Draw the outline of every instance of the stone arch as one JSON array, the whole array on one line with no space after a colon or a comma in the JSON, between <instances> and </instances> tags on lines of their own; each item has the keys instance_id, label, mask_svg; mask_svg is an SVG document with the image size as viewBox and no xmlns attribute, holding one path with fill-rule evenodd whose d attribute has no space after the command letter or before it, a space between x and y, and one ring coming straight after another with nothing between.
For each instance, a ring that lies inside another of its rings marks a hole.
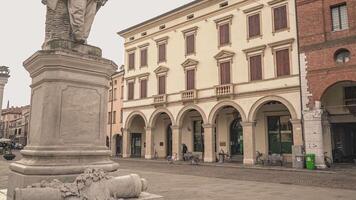
<instances>
[{"instance_id":1,"label":"stone arch","mask_svg":"<svg viewBox=\"0 0 356 200\"><path fill-rule=\"evenodd\" d=\"M296 111L294 107L289 101L282 97L278 96L268 96L260 99L254 103L250 110L248 119L250 123L251 122L255 121L256 116L260 108L268 102L272 101L276 101L281 103L285 106L286 106L290 113L293 120L298 119L298 116Z\"/></svg>"},{"instance_id":2,"label":"stone arch","mask_svg":"<svg viewBox=\"0 0 356 200\"><path fill-rule=\"evenodd\" d=\"M166 113L169 117L172 123L172 125L176 125L173 123L175 122L174 119L173 115L171 113L168 109L164 108L161 108L157 109L152 113L148 124L150 128L154 127L157 117L158 119L159 114L164 113Z\"/></svg>"},{"instance_id":3,"label":"stone arch","mask_svg":"<svg viewBox=\"0 0 356 200\"><path fill-rule=\"evenodd\" d=\"M318 101L322 101L321 100L328 90L334 86L340 83L349 82L354 83L352 82L356 82L356 76L354 80L345 80L342 78L340 78L326 85L326 84L322 86L321 91L320 89L320 94L317 95L315 99Z\"/></svg>"},{"instance_id":4,"label":"stone arch","mask_svg":"<svg viewBox=\"0 0 356 200\"><path fill-rule=\"evenodd\" d=\"M125 127L127 129L129 129L133 120L136 116L138 116L142 117L143 121L144 119L145 127L147 127L147 120L144 114L140 111L134 111L132 112L128 115L128 116L126 120Z\"/></svg>"},{"instance_id":5,"label":"stone arch","mask_svg":"<svg viewBox=\"0 0 356 200\"><path fill-rule=\"evenodd\" d=\"M214 108L210 111L209 118L209 123L214 124L214 121L217 114L222 109L227 106L230 106L236 109L239 113L241 117L243 122L245 122L247 120L246 115L241 106L240 106L236 103L233 101L221 101L213 107Z\"/></svg>"},{"instance_id":6,"label":"stone arch","mask_svg":"<svg viewBox=\"0 0 356 200\"><path fill-rule=\"evenodd\" d=\"M203 120L203 123L206 124L208 123L208 121L206 117L205 113L199 106L195 105L191 104L193 105L188 105L182 108L179 112L177 116L176 125L181 126L182 122L184 118L185 113L190 110L195 110L200 113L201 116Z\"/></svg>"}]
</instances>

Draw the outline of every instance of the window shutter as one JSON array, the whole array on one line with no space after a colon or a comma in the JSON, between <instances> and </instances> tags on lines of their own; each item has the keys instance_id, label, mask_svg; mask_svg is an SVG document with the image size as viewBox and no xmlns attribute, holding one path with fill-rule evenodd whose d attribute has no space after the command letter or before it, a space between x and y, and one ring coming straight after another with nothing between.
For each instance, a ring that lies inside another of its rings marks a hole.
<instances>
[{"instance_id":1,"label":"window shutter","mask_svg":"<svg viewBox=\"0 0 356 200\"><path fill-rule=\"evenodd\" d=\"M226 24L220 25L219 27L220 31L219 29L220 33L220 45L225 45L229 43L230 43L230 35L229 28L230 28L228 23Z\"/></svg>"},{"instance_id":2,"label":"window shutter","mask_svg":"<svg viewBox=\"0 0 356 200\"><path fill-rule=\"evenodd\" d=\"M258 55L250 57L250 75L251 81L258 80L262 80L262 57L261 55Z\"/></svg>"},{"instance_id":3,"label":"window shutter","mask_svg":"<svg viewBox=\"0 0 356 200\"><path fill-rule=\"evenodd\" d=\"M146 66L147 66L147 49L142 49L141 52L141 67Z\"/></svg>"},{"instance_id":4,"label":"window shutter","mask_svg":"<svg viewBox=\"0 0 356 200\"><path fill-rule=\"evenodd\" d=\"M290 75L290 66L289 53L289 49L286 49L282 50L276 51L276 55L277 69L277 76L283 76Z\"/></svg>"},{"instance_id":5,"label":"window shutter","mask_svg":"<svg viewBox=\"0 0 356 200\"><path fill-rule=\"evenodd\" d=\"M135 53L130 53L129 56L129 69L134 69L135 65Z\"/></svg>"},{"instance_id":6,"label":"window shutter","mask_svg":"<svg viewBox=\"0 0 356 200\"><path fill-rule=\"evenodd\" d=\"M274 30L276 31L287 28L287 10L286 5L280 7L274 8Z\"/></svg>"},{"instance_id":7,"label":"window shutter","mask_svg":"<svg viewBox=\"0 0 356 200\"><path fill-rule=\"evenodd\" d=\"M147 96L147 79L142 79L140 82L141 86L140 87L141 92L140 90L141 95L140 93L140 98L146 98Z\"/></svg>"},{"instance_id":8,"label":"window shutter","mask_svg":"<svg viewBox=\"0 0 356 200\"><path fill-rule=\"evenodd\" d=\"M230 62L225 62L220 64L220 73L221 85L230 84Z\"/></svg>"},{"instance_id":9,"label":"window shutter","mask_svg":"<svg viewBox=\"0 0 356 200\"><path fill-rule=\"evenodd\" d=\"M187 79L187 90L191 90L195 89L195 69L190 69L192 70L188 70L186 71Z\"/></svg>"},{"instance_id":10,"label":"window shutter","mask_svg":"<svg viewBox=\"0 0 356 200\"><path fill-rule=\"evenodd\" d=\"M160 76L159 79L159 95L167 93L166 92L166 77L164 76Z\"/></svg>"},{"instance_id":11,"label":"window shutter","mask_svg":"<svg viewBox=\"0 0 356 200\"><path fill-rule=\"evenodd\" d=\"M248 17L249 27L249 37L259 36L261 34L260 31L260 14L256 14Z\"/></svg>"},{"instance_id":12,"label":"window shutter","mask_svg":"<svg viewBox=\"0 0 356 200\"><path fill-rule=\"evenodd\" d=\"M195 35L193 34L186 36L186 49L187 47L186 52L187 54L191 54L195 53Z\"/></svg>"},{"instance_id":13,"label":"window shutter","mask_svg":"<svg viewBox=\"0 0 356 200\"><path fill-rule=\"evenodd\" d=\"M342 5L341 7L340 5L340 16L341 28L342 30L350 28L348 26L348 20L347 7L346 5Z\"/></svg>"},{"instance_id":14,"label":"window shutter","mask_svg":"<svg viewBox=\"0 0 356 200\"><path fill-rule=\"evenodd\" d=\"M134 82L129 82L128 85L128 100L133 100L134 98Z\"/></svg>"},{"instance_id":15,"label":"window shutter","mask_svg":"<svg viewBox=\"0 0 356 200\"><path fill-rule=\"evenodd\" d=\"M160 44L159 47L159 62L163 62L166 61L166 44L164 43L165 44Z\"/></svg>"}]
</instances>

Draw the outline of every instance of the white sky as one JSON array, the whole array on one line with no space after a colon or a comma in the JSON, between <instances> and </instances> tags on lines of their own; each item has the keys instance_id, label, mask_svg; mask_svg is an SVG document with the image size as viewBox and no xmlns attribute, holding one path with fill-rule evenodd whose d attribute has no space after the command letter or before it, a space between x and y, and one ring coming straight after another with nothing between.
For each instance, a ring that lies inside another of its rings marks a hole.
<instances>
[{"instance_id":1,"label":"white sky","mask_svg":"<svg viewBox=\"0 0 356 200\"><path fill-rule=\"evenodd\" d=\"M0 66L4 65L10 67L11 72L8 84L5 87L3 102L3 107L5 107L9 99L11 106L20 106L30 104L30 86L31 80L28 73L23 67L22 62L40 49L44 39L45 7L41 4L41 0L0 0ZM95 20L88 43L92 45L100 47L103 51L103 56L114 61L120 66L123 62L123 40L115 33L121 30L141 22L173 9L184 4L191 2L193 0L109 0L105 7L100 10Z\"/></svg>"}]
</instances>

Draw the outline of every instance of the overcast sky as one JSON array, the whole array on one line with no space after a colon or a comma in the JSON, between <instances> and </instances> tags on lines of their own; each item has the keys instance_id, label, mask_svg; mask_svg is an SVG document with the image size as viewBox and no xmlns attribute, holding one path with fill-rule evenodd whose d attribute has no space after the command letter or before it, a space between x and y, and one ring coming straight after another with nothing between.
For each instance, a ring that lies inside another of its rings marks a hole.
<instances>
[{"instance_id":1,"label":"overcast sky","mask_svg":"<svg viewBox=\"0 0 356 200\"><path fill-rule=\"evenodd\" d=\"M31 80L28 73L24 68L22 64L24 60L31 56L35 52L40 49L44 39L45 7L41 4L41 0L0 0L0 66L4 65L10 67L10 77L8 83L5 87L3 102L3 107L5 107L9 99L11 106L20 106L30 104L30 86ZM88 43L100 47L103 51L104 57L113 60L120 66L123 62L123 40L115 33L121 30L151 18L187 3L193 0L109 0L105 7L102 8L96 17Z\"/></svg>"}]
</instances>

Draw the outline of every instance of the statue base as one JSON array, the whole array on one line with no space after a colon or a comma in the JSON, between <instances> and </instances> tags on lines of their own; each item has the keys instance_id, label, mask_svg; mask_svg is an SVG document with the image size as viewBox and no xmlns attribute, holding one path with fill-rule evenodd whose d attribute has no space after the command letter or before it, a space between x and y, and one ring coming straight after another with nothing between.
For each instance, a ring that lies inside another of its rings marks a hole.
<instances>
[{"instance_id":1,"label":"statue base","mask_svg":"<svg viewBox=\"0 0 356 200\"><path fill-rule=\"evenodd\" d=\"M24 62L24 66L32 78L31 111L30 131L27 147L22 151L23 159L11 164L8 191L8 200L13 200L14 190L18 188L23 188L31 184L45 180L59 179L64 182L71 182L87 168L100 168L107 172L116 171L120 165L110 160L110 152L106 145L107 105L108 99L109 79L117 67L112 61L96 56L74 51L70 49L60 48L39 51ZM61 44L69 46L72 44L61 40ZM96 50L89 46L83 45L85 49Z\"/></svg>"}]
</instances>

